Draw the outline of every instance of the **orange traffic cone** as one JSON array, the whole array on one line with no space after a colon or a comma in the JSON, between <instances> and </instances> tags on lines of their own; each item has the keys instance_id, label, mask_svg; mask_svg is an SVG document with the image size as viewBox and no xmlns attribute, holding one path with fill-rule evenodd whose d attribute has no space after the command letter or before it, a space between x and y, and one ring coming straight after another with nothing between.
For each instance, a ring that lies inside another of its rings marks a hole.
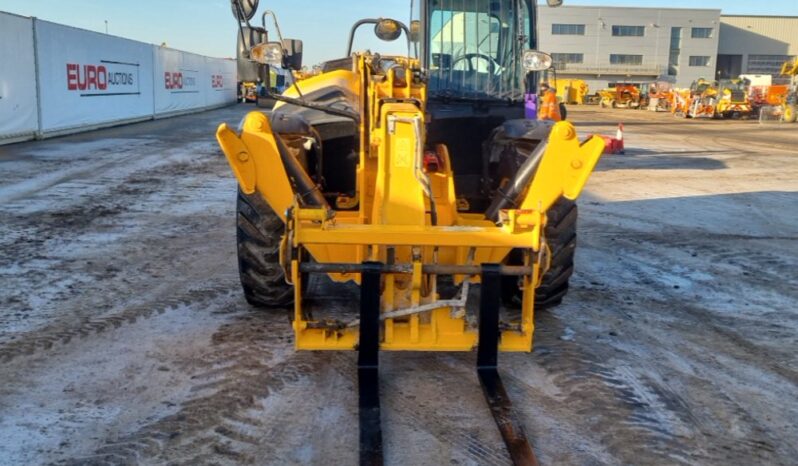
<instances>
[{"instance_id":1,"label":"orange traffic cone","mask_svg":"<svg viewBox=\"0 0 798 466\"><path fill-rule=\"evenodd\" d=\"M605 154L625 154L625 151L623 137L623 125L624 124L620 123L618 129L614 138L609 136L602 136L605 142Z\"/></svg>"}]
</instances>

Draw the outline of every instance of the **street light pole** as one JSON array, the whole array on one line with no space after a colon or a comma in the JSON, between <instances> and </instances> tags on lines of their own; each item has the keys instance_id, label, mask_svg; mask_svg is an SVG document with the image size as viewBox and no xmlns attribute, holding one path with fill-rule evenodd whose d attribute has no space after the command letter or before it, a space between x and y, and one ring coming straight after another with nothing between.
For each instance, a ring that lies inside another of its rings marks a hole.
<instances>
[{"instance_id":1,"label":"street light pole","mask_svg":"<svg viewBox=\"0 0 798 466\"><path fill-rule=\"evenodd\" d=\"M105 33L108 34L108 20L103 21L105 22Z\"/></svg>"}]
</instances>

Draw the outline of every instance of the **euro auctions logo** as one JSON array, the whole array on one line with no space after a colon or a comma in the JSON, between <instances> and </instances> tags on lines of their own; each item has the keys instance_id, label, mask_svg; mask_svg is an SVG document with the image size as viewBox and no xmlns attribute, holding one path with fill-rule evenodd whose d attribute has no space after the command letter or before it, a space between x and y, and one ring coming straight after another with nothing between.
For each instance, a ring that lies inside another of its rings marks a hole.
<instances>
[{"instance_id":1,"label":"euro auctions logo","mask_svg":"<svg viewBox=\"0 0 798 466\"><path fill-rule=\"evenodd\" d=\"M176 89L183 89L183 74L180 72L165 72L164 75L165 89L169 90Z\"/></svg>"},{"instance_id":2,"label":"euro auctions logo","mask_svg":"<svg viewBox=\"0 0 798 466\"><path fill-rule=\"evenodd\" d=\"M80 92L81 97L122 95L136 95L140 94L138 86L138 64L109 61L104 60L99 64L66 63L66 75L67 89L71 91Z\"/></svg>"},{"instance_id":3,"label":"euro auctions logo","mask_svg":"<svg viewBox=\"0 0 798 466\"><path fill-rule=\"evenodd\" d=\"M164 88L172 93L198 93L197 86L197 76L199 72L195 70L189 70L183 69L179 71L164 71Z\"/></svg>"},{"instance_id":4,"label":"euro auctions logo","mask_svg":"<svg viewBox=\"0 0 798 466\"><path fill-rule=\"evenodd\" d=\"M224 79L222 75L212 75L211 78L211 87L214 89L223 89L224 87Z\"/></svg>"}]
</instances>

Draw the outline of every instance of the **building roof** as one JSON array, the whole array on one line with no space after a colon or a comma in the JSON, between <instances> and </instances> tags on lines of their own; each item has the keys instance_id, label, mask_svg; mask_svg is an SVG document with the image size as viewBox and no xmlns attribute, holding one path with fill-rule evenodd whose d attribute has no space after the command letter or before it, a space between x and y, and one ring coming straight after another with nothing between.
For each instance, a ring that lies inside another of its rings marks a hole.
<instances>
[{"instance_id":1,"label":"building roof","mask_svg":"<svg viewBox=\"0 0 798 466\"><path fill-rule=\"evenodd\" d=\"M718 8L685 8L663 7L654 7L632 6L621 6L599 5L564 5L555 9L568 9L572 8L591 9L609 9L632 10L636 9L651 10L673 10L678 11L683 10L694 11L719 12L723 11Z\"/></svg>"},{"instance_id":2,"label":"building roof","mask_svg":"<svg viewBox=\"0 0 798 466\"><path fill-rule=\"evenodd\" d=\"M764 18L787 19L798 19L798 16L786 15L748 15L726 14L721 14L721 17L750 18Z\"/></svg>"}]
</instances>

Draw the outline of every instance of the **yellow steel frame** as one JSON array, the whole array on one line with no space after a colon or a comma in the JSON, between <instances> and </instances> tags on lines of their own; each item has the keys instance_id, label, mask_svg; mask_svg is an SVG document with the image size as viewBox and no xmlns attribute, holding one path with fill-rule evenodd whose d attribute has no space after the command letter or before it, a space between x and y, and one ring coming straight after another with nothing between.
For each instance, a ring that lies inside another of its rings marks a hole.
<instances>
[{"instance_id":1,"label":"yellow steel frame","mask_svg":"<svg viewBox=\"0 0 798 466\"><path fill-rule=\"evenodd\" d=\"M246 115L240 135L223 123L216 136L244 193L259 192L275 212L286 222L286 236L283 243L287 274L295 288L294 328L298 350L355 350L359 337L357 325L329 325L308 320L303 311L300 263L307 253L318 263L360 264L365 261L394 261L411 267L406 273L383 275L380 312L394 314L398 311L424 309L402 315L385 314L381 350L416 350L469 351L476 345L477 333L467 322L463 308L448 301L440 301L434 278L423 273L423 264L461 265L502 262L513 248L527 250L525 265L532 271L520 281L523 292L521 318L501 333L500 351L531 351L533 339L534 290L547 266L544 258L547 250L542 233L548 208L560 197L577 198L604 149L604 141L596 136L581 144L571 123L561 122L554 126L538 171L519 208L503 212L498 226L479 215L459 214L448 151L442 145L435 148L442 162L439 172L426 173L423 169L426 88L411 76L418 63L404 58L395 58L398 66L383 75L372 77L371 55L358 55L353 72L338 71L302 80L302 89L321 88L332 81L347 87L362 104L360 132L360 162L357 169L358 212L301 208L292 191L267 117L258 111ZM330 273L332 280L360 282L357 273ZM477 283L480 277L455 276L456 282ZM438 223L433 226L429 212L434 202Z\"/></svg>"}]
</instances>

